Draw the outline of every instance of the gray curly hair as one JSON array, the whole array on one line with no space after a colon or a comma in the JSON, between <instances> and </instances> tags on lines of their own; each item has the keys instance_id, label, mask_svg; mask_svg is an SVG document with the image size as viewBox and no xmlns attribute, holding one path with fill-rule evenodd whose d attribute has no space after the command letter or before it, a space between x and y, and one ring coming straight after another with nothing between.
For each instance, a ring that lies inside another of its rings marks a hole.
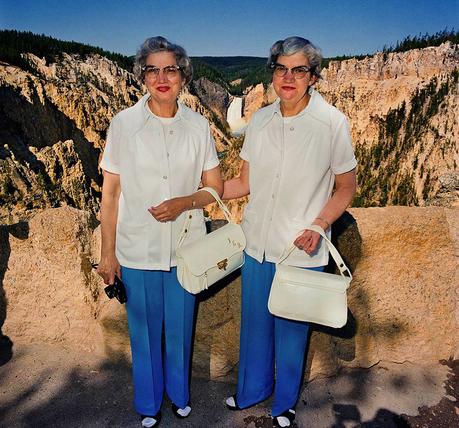
<instances>
[{"instance_id":1,"label":"gray curly hair","mask_svg":"<svg viewBox=\"0 0 459 428\"><path fill-rule=\"evenodd\" d=\"M304 54L308 59L311 70L313 74L320 78L321 77L320 72L321 68L322 54L320 49L314 45L309 40L296 36L289 37L284 40L280 40L274 43L271 47L267 65L270 69L274 63L276 63L279 56L284 55L288 56L300 52Z\"/></svg>"},{"instance_id":2,"label":"gray curly hair","mask_svg":"<svg viewBox=\"0 0 459 428\"><path fill-rule=\"evenodd\" d=\"M176 44L169 42L166 38L159 36L154 36L156 37L147 38L138 50L135 58L133 71L135 76L139 79L143 81L144 76L143 75L142 68L146 65L146 61L149 54L160 52L171 52L175 55L176 61L186 85L192 80L193 71L191 61L184 48Z\"/></svg>"}]
</instances>

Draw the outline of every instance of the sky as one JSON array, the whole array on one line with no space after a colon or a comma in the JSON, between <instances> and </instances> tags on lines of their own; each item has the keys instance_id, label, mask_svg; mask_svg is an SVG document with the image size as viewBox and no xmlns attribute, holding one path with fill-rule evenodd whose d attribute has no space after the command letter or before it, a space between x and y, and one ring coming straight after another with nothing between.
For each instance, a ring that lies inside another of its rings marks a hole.
<instances>
[{"instance_id":1,"label":"sky","mask_svg":"<svg viewBox=\"0 0 459 428\"><path fill-rule=\"evenodd\" d=\"M267 0L263 1L249 0L167 0L0 0L0 28L34 32L65 40L72 40L97 46L107 50L132 56L147 37L161 35L183 46L191 56L234 56L238 55L267 57L270 46L276 41L294 35L305 37L321 48L325 57L373 53L408 36L427 33L432 34L445 28L459 30L459 0L323 0L317 1Z\"/></svg>"}]
</instances>

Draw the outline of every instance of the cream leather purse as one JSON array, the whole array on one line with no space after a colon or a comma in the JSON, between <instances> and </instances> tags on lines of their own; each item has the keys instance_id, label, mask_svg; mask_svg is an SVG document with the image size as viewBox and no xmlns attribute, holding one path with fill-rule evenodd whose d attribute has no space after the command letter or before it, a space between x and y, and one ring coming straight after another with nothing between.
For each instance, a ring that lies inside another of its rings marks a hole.
<instances>
[{"instance_id":1,"label":"cream leather purse","mask_svg":"<svg viewBox=\"0 0 459 428\"><path fill-rule=\"evenodd\" d=\"M281 317L299 321L306 321L336 328L343 327L347 321L347 290L352 279L352 275L337 250L319 226L313 225L306 229L317 232L321 235L338 267L341 275L315 271L283 264L285 260L297 247L293 245L281 255L279 262L276 266L276 270L269 297L268 308L271 313ZM345 276L346 271L349 276Z\"/></svg>"},{"instance_id":2,"label":"cream leather purse","mask_svg":"<svg viewBox=\"0 0 459 428\"><path fill-rule=\"evenodd\" d=\"M214 197L222 211L228 223L197 241L188 244L184 244L191 222L192 214L188 215L178 241L178 247L176 251L178 280L184 289L193 294L199 293L240 267L244 264L244 251L246 244L246 239L241 226L232 221L231 214L214 189L206 187L199 190L208 192Z\"/></svg>"}]
</instances>

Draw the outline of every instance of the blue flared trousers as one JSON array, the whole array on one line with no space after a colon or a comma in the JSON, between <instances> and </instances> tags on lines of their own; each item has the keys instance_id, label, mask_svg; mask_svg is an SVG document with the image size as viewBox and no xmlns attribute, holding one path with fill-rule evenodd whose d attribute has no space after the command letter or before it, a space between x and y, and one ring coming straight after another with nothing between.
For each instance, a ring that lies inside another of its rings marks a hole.
<instances>
[{"instance_id":1,"label":"blue flared trousers","mask_svg":"<svg viewBox=\"0 0 459 428\"><path fill-rule=\"evenodd\" d=\"M267 305L272 282L276 268L274 263L265 261L261 263L246 254L245 264L242 268L242 301L239 369L238 373L237 404L242 408L246 408L266 399L274 392L274 397L272 413L274 417L295 406L299 396L303 375L304 358L308 339L309 323L294 321L275 316L270 313ZM323 270L323 267L311 268L317 270ZM274 371L276 374L274 383Z\"/></svg>"},{"instance_id":2,"label":"blue flared trousers","mask_svg":"<svg viewBox=\"0 0 459 428\"><path fill-rule=\"evenodd\" d=\"M165 389L171 401L181 408L185 407L189 400L189 383L190 361L195 305L195 297L183 289L178 282L175 267L168 271L151 271L122 267L122 279L126 287L128 301L126 305L132 356L132 366L134 389L134 406L137 412L144 415L155 415L160 409ZM162 337L164 323L165 348L163 353L162 346Z\"/></svg>"}]
</instances>

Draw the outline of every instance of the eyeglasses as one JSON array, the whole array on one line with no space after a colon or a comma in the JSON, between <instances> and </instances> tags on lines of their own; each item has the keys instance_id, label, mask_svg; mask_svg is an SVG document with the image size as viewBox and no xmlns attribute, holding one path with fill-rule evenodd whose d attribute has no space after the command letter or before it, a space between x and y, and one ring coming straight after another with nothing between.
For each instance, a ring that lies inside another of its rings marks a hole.
<instances>
[{"instance_id":1,"label":"eyeglasses","mask_svg":"<svg viewBox=\"0 0 459 428\"><path fill-rule=\"evenodd\" d=\"M290 71L295 79L302 79L306 77L307 73L312 72L312 68L305 66L298 66L291 68L289 68L281 64L277 63L272 63L269 68L273 71L274 75L278 77L283 77Z\"/></svg>"},{"instance_id":2,"label":"eyeglasses","mask_svg":"<svg viewBox=\"0 0 459 428\"><path fill-rule=\"evenodd\" d=\"M168 79L172 80L178 77L181 69L178 65L171 65L161 68L151 65L147 65L141 68L142 73L146 79L154 80L158 78L161 71L166 75Z\"/></svg>"}]
</instances>

